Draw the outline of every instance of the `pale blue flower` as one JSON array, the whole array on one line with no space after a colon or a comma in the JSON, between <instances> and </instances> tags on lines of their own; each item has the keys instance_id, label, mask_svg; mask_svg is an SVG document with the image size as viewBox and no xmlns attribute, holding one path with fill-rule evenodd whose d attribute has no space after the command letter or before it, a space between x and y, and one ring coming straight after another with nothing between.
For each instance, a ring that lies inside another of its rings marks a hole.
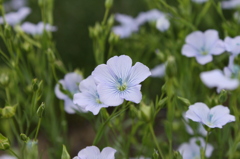
<instances>
[{"instance_id":1,"label":"pale blue flower","mask_svg":"<svg viewBox=\"0 0 240 159\"><path fill-rule=\"evenodd\" d=\"M45 24L45 26L43 22L39 22L38 24L34 24L29 22L24 22L21 26L22 30L26 33L34 35L39 35L43 34L44 30L54 32L52 31L56 31L58 29L54 26L49 25L51 24Z\"/></svg>"},{"instance_id":2,"label":"pale blue flower","mask_svg":"<svg viewBox=\"0 0 240 159\"><path fill-rule=\"evenodd\" d=\"M141 157L131 158L129 159L151 159L149 157L139 156Z\"/></svg>"},{"instance_id":3,"label":"pale blue flower","mask_svg":"<svg viewBox=\"0 0 240 159\"><path fill-rule=\"evenodd\" d=\"M113 27L112 30L115 34L120 36L120 38L126 38L130 36L133 32L137 32L138 30L138 25L135 20L135 19L130 16L122 14L117 14L116 13L115 18L121 25Z\"/></svg>"},{"instance_id":4,"label":"pale blue flower","mask_svg":"<svg viewBox=\"0 0 240 159\"><path fill-rule=\"evenodd\" d=\"M100 101L98 92L97 91L97 85L92 76L89 76L88 78L80 82L79 88L81 92L79 93L74 94L73 100L74 104L76 104L82 108L83 109L88 110L86 111L90 111L95 115L97 115L99 113L100 109L104 107L108 107L108 106L104 104Z\"/></svg>"},{"instance_id":5,"label":"pale blue flower","mask_svg":"<svg viewBox=\"0 0 240 159\"><path fill-rule=\"evenodd\" d=\"M6 155L2 155L1 154L0 159L18 159L14 156Z\"/></svg>"},{"instance_id":6,"label":"pale blue flower","mask_svg":"<svg viewBox=\"0 0 240 159\"><path fill-rule=\"evenodd\" d=\"M141 12L136 18L136 22L139 26L142 25L147 22L156 22L156 28L160 31L164 32L164 31L168 30L169 26L170 28L170 23L168 19L166 18L166 14L156 9L152 9L152 10L145 12Z\"/></svg>"},{"instance_id":7,"label":"pale blue flower","mask_svg":"<svg viewBox=\"0 0 240 159\"><path fill-rule=\"evenodd\" d=\"M27 7L23 7L21 8L16 12L12 12L5 14L5 18L7 23L12 26L13 26L19 23L29 15L31 11L31 9ZM4 22L3 17L0 17L0 24L3 24Z\"/></svg>"},{"instance_id":8,"label":"pale blue flower","mask_svg":"<svg viewBox=\"0 0 240 159\"><path fill-rule=\"evenodd\" d=\"M209 1L207 0L191 0L194 2L199 3L203 3Z\"/></svg>"},{"instance_id":9,"label":"pale blue flower","mask_svg":"<svg viewBox=\"0 0 240 159\"><path fill-rule=\"evenodd\" d=\"M210 109L208 107L206 104L202 103L198 102L200 103L196 103L193 105L189 106L189 110L186 113L186 117L196 122L202 123L203 124L211 128L223 128L221 127L228 123L231 122L235 121L235 116L229 114L230 112L229 108L221 105L218 105Z\"/></svg>"},{"instance_id":10,"label":"pale blue flower","mask_svg":"<svg viewBox=\"0 0 240 159\"><path fill-rule=\"evenodd\" d=\"M211 144L207 144L207 147L205 142L202 138L198 137L199 138L191 138L189 143L184 143L179 146L178 150L182 156L183 158L184 159L200 159L201 157L201 148L205 148L206 145L205 157L210 157L212 153L213 149L213 146ZM199 142L200 143L200 147L197 143L195 142Z\"/></svg>"},{"instance_id":11,"label":"pale blue flower","mask_svg":"<svg viewBox=\"0 0 240 159\"><path fill-rule=\"evenodd\" d=\"M27 3L26 0L11 0L4 3L4 9L7 11L9 11L13 9L13 10L17 10L25 6L26 6Z\"/></svg>"},{"instance_id":12,"label":"pale blue flower","mask_svg":"<svg viewBox=\"0 0 240 159\"><path fill-rule=\"evenodd\" d=\"M101 101L107 105L112 106L117 106L123 103L124 99L136 103L140 103L141 99L142 99L142 95L140 90L141 86L139 83L143 81L149 76L151 75L149 68L141 63L137 62L133 67L132 65L132 61L130 57L125 55L120 55L122 56L115 56L111 58L107 61L107 64L102 64L96 67L92 74L98 85L97 86L97 90L99 94L100 98Z\"/></svg>"},{"instance_id":13,"label":"pale blue flower","mask_svg":"<svg viewBox=\"0 0 240 159\"><path fill-rule=\"evenodd\" d=\"M165 75L166 65L165 63L155 66L152 70L151 68L151 77L156 77L160 78L164 76Z\"/></svg>"},{"instance_id":14,"label":"pale blue flower","mask_svg":"<svg viewBox=\"0 0 240 159\"><path fill-rule=\"evenodd\" d=\"M217 92L219 92L223 89L229 90L233 90L237 88L239 84L239 81L237 79L233 79L225 75L221 70L217 69L214 70L203 72L200 74L200 77L202 81L207 87L211 88L215 87L217 88ZM229 73L229 71L228 69L224 69L226 70L224 71Z\"/></svg>"},{"instance_id":15,"label":"pale blue flower","mask_svg":"<svg viewBox=\"0 0 240 159\"><path fill-rule=\"evenodd\" d=\"M238 55L240 52L240 36L238 36L234 38L228 37L226 37L224 41L226 49L226 51L227 51L235 55Z\"/></svg>"},{"instance_id":16,"label":"pale blue flower","mask_svg":"<svg viewBox=\"0 0 240 159\"><path fill-rule=\"evenodd\" d=\"M213 58L212 55L218 55L224 52L225 50L225 46L222 40L219 39L218 32L215 30L208 30L204 32L198 31L196 31L188 35L185 40L187 44L184 45L182 49L182 54L188 57L196 57L197 62L203 65L212 61Z\"/></svg>"},{"instance_id":17,"label":"pale blue flower","mask_svg":"<svg viewBox=\"0 0 240 159\"><path fill-rule=\"evenodd\" d=\"M81 150L80 152L79 150L78 156L77 156L72 159L115 159L115 156L114 156L116 152L116 150L110 147L105 147L100 153L100 150L95 146L90 146L86 147L87 148Z\"/></svg>"},{"instance_id":18,"label":"pale blue flower","mask_svg":"<svg viewBox=\"0 0 240 159\"><path fill-rule=\"evenodd\" d=\"M72 73L67 73L64 78L65 79L62 79L58 82L62 85L63 89L67 92L63 92L60 90L60 86L58 83L55 87L55 93L58 98L64 100L64 108L67 113L71 114L75 113L76 110L78 110L82 112L86 111L85 110L80 108L76 105L73 102L72 97L74 94L79 92L78 86L79 84L82 80L82 76L74 72L70 72Z\"/></svg>"},{"instance_id":19,"label":"pale blue flower","mask_svg":"<svg viewBox=\"0 0 240 159\"><path fill-rule=\"evenodd\" d=\"M222 1L221 4L222 8L225 9L231 9L235 8L240 7L240 0L225 0L227 1Z\"/></svg>"}]
</instances>

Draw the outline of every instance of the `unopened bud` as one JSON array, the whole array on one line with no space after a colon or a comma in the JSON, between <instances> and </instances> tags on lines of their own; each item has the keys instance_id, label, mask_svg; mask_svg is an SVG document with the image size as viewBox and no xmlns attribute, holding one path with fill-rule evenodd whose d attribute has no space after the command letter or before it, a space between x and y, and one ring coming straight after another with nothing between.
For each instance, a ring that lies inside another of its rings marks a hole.
<instances>
[{"instance_id":1,"label":"unopened bud","mask_svg":"<svg viewBox=\"0 0 240 159\"><path fill-rule=\"evenodd\" d=\"M155 159L159 159L160 158L159 153L158 151L154 149L154 152L152 158Z\"/></svg>"},{"instance_id":2,"label":"unopened bud","mask_svg":"<svg viewBox=\"0 0 240 159\"><path fill-rule=\"evenodd\" d=\"M10 148L10 144L8 140L8 138L7 138L0 133L0 150L6 150Z\"/></svg>"},{"instance_id":3,"label":"unopened bud","mask_svg":"<svg viewBox=\"0 0 240 159\"><path fill-rule=\"evenodd\" d=\"M7 87L9 83L9 78L8 74L4 73L3 72L0 76L0 84L5 87Z\"/></svg>"},{"instance_id":4,"label":"unopened bud","mask_svg":"<svg viewBox=\"0 0 240 159\"><path fill-rule=\"evenodd\" d=\"M172 77L176 75L177 71L177 68L175 58L173 56L169 56L167 60L167 62L166 73L168 77Z\"/></svg>"},{"instance_id":5,"label":"unopened bud","mask_svg":"<svg viewBox=\"0 0 240 159\"><path fill-rule=\"evenodd\" d=\"M227 100L228 96L228 95L226 90L222 89L219 96L218 97L219 102L222 103L223 103Z\"/></svg>"},{"instance_id":6,"label":"unopened bud","mask_svg":"<svg viewBox=\"0 0 240 159\"><path fill-rule=\"evenodd\" d=\"M140 106L141 116L143 120L148 121L150 120L151 116L151 107L146 105L142 103Z\"/></svg>"},{"instance_id":7,"label":"unopened bud","mask_svg":"<svg viewBox=\"0 0 240 159\"><path fill-rule=\"evenodd\" d=\"M116 44L119 40L119 36L115 34L112 32L111 31L109 38L109 40L108 40L110 44Z\"/></svg>"},{"instance_id":8,"label":"unopened bud","mask_svg":"<svg viewBox=\"0 0 240 159\"><path fill-rule=\"evenodd\" d=\"M107 23L109 27L110 26L111 27L114 23L114 15L111 15L108 19Z\"/></svg>"},{"instance_id":9,"label":"unopened bud","mask_svg":"<svg viewBox=\"0 0 240 159\"><path fill-rule=\"evenodd\" d=\"M105 6L108 10L109 9L111 8L113 4L113 0L105 0Z\"/></svg>"},{"instance_id":10,"label":"unopened bud","mask_svg":"<svg viewBox=\"0 0 240 159\"><path fill-rule=\"evenodd\" d=\"M43 102L38 109L37 112L38 117L41 118L42 118L43 113L45 108L45 104Z\"/></svg>"},{"instance_id":11,"label":"unopened bud","mask_svg":"<svg viewBox=\"0 0 240 159\"><path fill-rule=\"evenodd\" d=\"M38 86L38 80L36 78L32 80L32 89L35 93L37 91L39 87Z\"/></svg>"},{"instance_id":12,"label":"unopened bud","mask_svg":"<svg viewBox=\"0 0 240 159\"><path fill-rule=\"evenodd\" d=\"M5 106L4 108L0 108L0 118L1 118L5 119L10 118L14 116L16 112L16 107L18 106L14 105L16 106Z\"/></svg>"},{"instance_id":13,"label":"unopened bud","mask_svg":"<svg viewBox=\"0 0 240 159\"><path fill-rule=\"evenodd\" d=\"M21 133L20 136L21 140L25 142L27 142L29 140L29 136L28 138L25 134Z\"/></svg>"}]
</instances>

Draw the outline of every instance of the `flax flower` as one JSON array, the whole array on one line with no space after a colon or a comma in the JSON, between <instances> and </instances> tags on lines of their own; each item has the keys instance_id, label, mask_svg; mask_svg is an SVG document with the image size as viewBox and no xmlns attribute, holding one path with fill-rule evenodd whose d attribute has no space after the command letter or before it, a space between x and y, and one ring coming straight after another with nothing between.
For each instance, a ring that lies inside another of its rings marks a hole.
<instances>
[{"instance_id":1,"label":"flax flower","mask_svg":"<svg viewBox=\"0 0 240 159\"><path fill-rule=\"evenodd\" d=\"M97 90L99 94L100 98L100 102L101 101L107 105L112 106L117 106L123 103L124 99L136 103L140 103L141 99L142 99L142 95L140 90L141 88L140 82L144 81L147 77L151 75L151 73L148 67L143 64L138 62L133 66L132 65L132 61L130 57L125 55L120 55L122 56L115 56L111 58L107 61L107 64L102 64L96 67L92 74L98 85L97 86Z\"/></svg>"},{"instance_id":2,"label":"flax flower","mask_svg":"<svg viewBox=\"0 0 240 159\"><path fill-rule=\"evenodd\" d=\"M100 150L95 146L89 146L87 147L86 148L81 150L80 152L79 150L78 156L77 156L72 159L115 159L114 154L115 156L116 150L110 147L105 147L100 153Z\"/></svg>"},{"instance_id":3,"label":"flax flower","mask_svg":"<svg viewBox=\"0 0 240 159\"><path fill-rule=\"evenodd\" d=\"M43 34L44 30L54 32L52 31L56 31L58 29L54 26L49 25L51 24L45 24L45 26L43 22L39 22L38 24L34 24L29 22L24 22L21 26L22 30L27 33L30 34L35 35L39 35Z\"/></svg>"},{"instance_id":4,"label":"flax flower","mask_svg":"<svg viewBox=\"0 0 240 159\"><path fill-rule=\"evenodd\" d=\"M88 78L80 82L80 84L79 88L81 92L79 93L74 94L73 100L74 104L76 104L82 108L83 109L88 110L86 111L90 111L95 115L97 115L99 113L100 109L104 107L108 107L108 106L104 104L100 101L98 92L97 91L97 87L96 83L93 78L94 77L90 76Z\"/></svg>"},{"instance_id":5,"label":"flax flower","mask_svg":"<svg viewBox=\"0 0 240 159\"><path fill-rule=\"evenodd\" d=\"M210 109L208 107L206 104L202 103L198 102L200 103L195 103L195 104L190 106L188 111L186 113L186 118L188 118L196 122L202 123L203 124L211 128L223 128L221 127L228 123L231 122L235 121L235 116L229 114L230 112L229 108L225 107L221 105L218 105Z\"/></svg>"},{"instance_id":6,"label":"flax flower","mask_svg":"<svg viewBox=\"0 0 240 159\"><path fill-rule=\"evenodd\" d=\"M218 55L224 52L225 50L225 46L222 40L219 39L218 32L215 30L208 30L204 32L198 31L196 31L188 35L185 40L186 42L182 49L182 54L188 57L195 57L198 63L199 63L202 65L203 65L212 61L213 58L212 55Z\"/></svg>"}]
</instances>

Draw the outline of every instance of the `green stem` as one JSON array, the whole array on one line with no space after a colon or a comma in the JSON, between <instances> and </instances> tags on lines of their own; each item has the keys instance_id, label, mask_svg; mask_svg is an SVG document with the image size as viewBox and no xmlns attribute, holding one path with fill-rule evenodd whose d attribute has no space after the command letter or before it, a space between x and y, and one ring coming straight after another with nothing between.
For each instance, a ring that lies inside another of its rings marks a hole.
<instances>
[{"instance_id":1,"label":"green stem","mask_svg":"<svg viewBox=\"0 0 240 159\"><path fill-rule=\"evenodd\" d=\"M109 12L110 9L108 8L106 8L106 10L104 14L104 19L103 17L102 25L105 25L106 23Z\"/></svg>"},{"instance_id":2,"label":"green stem","mask_svg":"<svg viewBox=\"0 0 240 159\"><path fill-rule=\"evenodd\" d=\"M210 131L210 128L209 130L208 128L206 137L205 141L205 145L204 150L201 156L202 159L205 159L205 154L207 147L208 139Z\"/></svg>"},{"instance_id":3,"label":"green stem","mask_svg":"<svg viewBox=\"0 0 240 159\"><path fill-rule=\"evenodd\" d=\"M42 118L39 118L39 119L36 132L34 140L37 141L37 138L39 130L41 124Z\"/></svg>"},{"instance_id":4,"label":"green stem","mask_svg":"<svg viewBox=\"0 0 240 159\"><path fill-rule=\"evenodd\" d=\"M153 127L151 123L149 123L150 132L151 132L153 139L158 150L158 152L159 152L162 159L164 158L163 154L160 148L156 137L154 132Z\"/></svg>"},{"instance_id":5,"label":"green stem","mask_svg":"<svg viewBox=\"0 0 240 159\"><path fill-rule=\"evenodd\" d=\"M22 159L10 148L7 150L13 154L13 155L19 159Z\"/></svg>"}]
</instances>

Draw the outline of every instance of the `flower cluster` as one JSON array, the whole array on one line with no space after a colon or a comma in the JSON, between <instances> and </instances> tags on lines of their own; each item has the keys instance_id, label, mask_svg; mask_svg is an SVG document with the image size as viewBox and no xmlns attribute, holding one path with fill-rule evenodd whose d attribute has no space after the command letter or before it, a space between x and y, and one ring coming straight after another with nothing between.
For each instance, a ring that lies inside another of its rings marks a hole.
<instances>
[{"instance_id":1,"label":"flower cluster","mask_svg":"<svg viewBox=\"0 0 240 159\"><path fill-rule=\"evenodd\" d=\"M140 26L147 22L156 22L156 27L159 31L163 32L169 29L170 23L168 19L166 18L166 14L159 11L155 9L154 9L147 12L141 12L135 19L130 16L121 14L116 14L115 18L121 25L113 27L112 29L115 34L120 36L122 38L126 38L130 36L133 32L137 32Z\"/></svg>"}]
</instances>

